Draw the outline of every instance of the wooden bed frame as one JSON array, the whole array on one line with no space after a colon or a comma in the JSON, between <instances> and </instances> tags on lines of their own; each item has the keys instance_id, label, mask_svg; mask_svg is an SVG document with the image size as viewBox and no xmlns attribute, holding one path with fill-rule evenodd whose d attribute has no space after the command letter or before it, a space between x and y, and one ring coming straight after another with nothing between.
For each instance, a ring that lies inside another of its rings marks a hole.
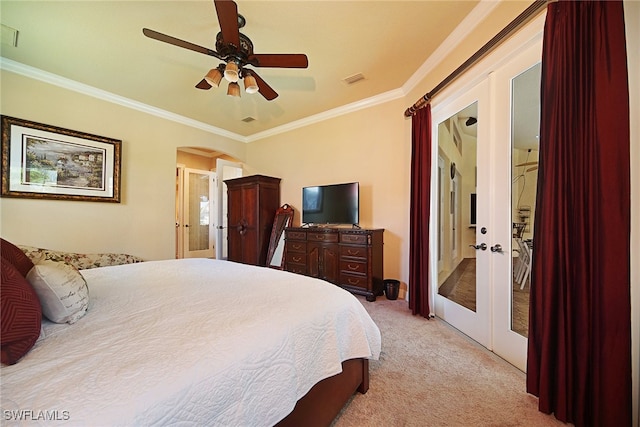
<instances>
[{"instance_id":1,"label":"wooden bed frame","mask_svg":"<svg viewBox=\"0 0 640 427\"><path fill-rule=\"evenodd\" d=\"M278 427L290 427L299 426L312 427L329 426L344 406L355 392L366 393L369 387L369 368L368 359L351 359L342 363L342 372L319 382L313 386L309 392L299 400L291 413L277 424Z\"/></svg>"}]
</instances>

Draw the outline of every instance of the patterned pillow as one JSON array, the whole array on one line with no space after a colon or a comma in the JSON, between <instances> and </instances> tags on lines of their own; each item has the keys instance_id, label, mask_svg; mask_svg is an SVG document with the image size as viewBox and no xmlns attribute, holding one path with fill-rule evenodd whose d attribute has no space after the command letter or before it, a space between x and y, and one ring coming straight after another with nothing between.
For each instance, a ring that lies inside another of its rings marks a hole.
<instances>
[{"instance_id":1,"label":"patterned pillow","mask_svg":"<svg viewBox=\"0 0 640 427\"><path fill-rule=\"evenodd\" d=\"M13 244L9 242L4 239L0 238L0 246L1 256L6 260L10 262L20 273L24 278L29 271L34 265L30 258L26 256L24 252L19 248Z\"/></svg>"},{"instance_id":2,"label":"patterned pillow","mask_svg":"<svg viewBox=\"0 0 640 427\"><path fill-rule=\"evenodd\" d=\"M40 300L43 314L51 321L57 323L74 323L85 315L88 307L89 297L88 287L84 278L75 267L67 263L48 260L44 260L35 265L29 272L26 278L33 287Z\"/></svg>"},{"instance_id":3,"label":"patterned pillow","mask_svg":"<svg viewBox=\"0 0 640 427\"><path fill-rule=\"evenodd\" d=\"M0 287L0 319L1 363L6 364L14 364L26 354L35 344L41 334L41 308L39 299L35 292L28 282L12 264L3 257L1 264Z\"/></svg>"},{"instance_id":4,"label":"patterned pillow","mask_svg":"<svg viewBox=\"0 0 640 427\"><path fill-rule=\"evenodd\" d=\"M72 265L80 270L116 265L143 262L143 259L132 255L121 253L90 253L88 254L59 251L22 245L18 245L18 248L22 250L31 261L36 264L42 259L64 262Z\"/></svg>"}]
</instances>

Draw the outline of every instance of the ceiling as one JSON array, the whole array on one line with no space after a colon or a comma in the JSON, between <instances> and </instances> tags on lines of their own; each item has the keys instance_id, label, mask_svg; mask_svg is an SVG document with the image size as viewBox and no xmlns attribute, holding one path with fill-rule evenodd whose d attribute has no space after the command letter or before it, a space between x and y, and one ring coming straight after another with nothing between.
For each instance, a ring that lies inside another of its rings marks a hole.
<instances>
[{"instance_id":1,"label":"ceiling","mask_svg":"<svg viewBox=\"0 0 640 427\"><path fill-rule=\"evenodd\" d=\"M253 41L255 53L305 53L310 61L308 69L258 68L258 73L280 96L273 101L267 101L259 94L242 94L241 98L227 97L225 82L219 88L205 91L194 88L209 69L221 62L213 57L167 44L145 37L141 29L147 28L215 50L215 36L220 30L213 1L1 1L0 6L3 40L0 53L4 58L125 98L135 104L153 107L200 123L233 138L241 140L365 100L400 91L427 60L472 10L479 5L487 6L488 1L387 1L237 0L239 13L246 18L247 24L241 31ZM365 78L351 85L342 80L360 72ZM17 47L9 45L10 29L18 30Z\"/></svg>"}]
</instances>

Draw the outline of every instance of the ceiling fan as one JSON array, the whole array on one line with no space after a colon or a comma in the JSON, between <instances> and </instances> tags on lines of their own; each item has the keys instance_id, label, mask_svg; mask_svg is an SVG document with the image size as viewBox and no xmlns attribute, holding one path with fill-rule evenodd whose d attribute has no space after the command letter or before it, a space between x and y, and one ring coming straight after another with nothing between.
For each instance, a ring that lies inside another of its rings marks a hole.
<instances>
[{"instance_id":1,"label":"ceiling fan","mask_svg":"<svg viewBox=\"0 0 640 427\"><path fill-rule=\"evenodd\" d=\"M143 34L150 38L217 58L224 62L209 71L204 78L195 87L199 89L207 90L213 87L218 87L223 77L229 82L227 95L240 97L239 79L243 79L246 93L260 92L269 102L277 97L278 93L265 82L254 70L246 67L308 68L308 60L306 54L254 54L252 41L238 30L246 24L245 18L238 13L236 2L229 0L213 0L221 30L216 37L215 50L200 46L147 28L143 28Z\"/></svg>"}]
</instances>

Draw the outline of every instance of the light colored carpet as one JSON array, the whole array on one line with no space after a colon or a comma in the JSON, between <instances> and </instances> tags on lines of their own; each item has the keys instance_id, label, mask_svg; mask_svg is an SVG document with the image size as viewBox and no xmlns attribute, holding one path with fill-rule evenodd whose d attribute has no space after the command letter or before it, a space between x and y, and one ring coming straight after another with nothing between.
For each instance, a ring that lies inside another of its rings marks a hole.
<instances>
[{"instance_id":1,"label":"light colored carpet","mask_svg":"<svg viewBox=\"0 0 640 427\"><path fill-rule=\"evenodd\" d=\"M428 320L410 313L406 300L390 301L381 296L373 304L358 296L382 332L382 353L379 361L370 361L370 390L365 394L356 394L333 423L333 427L394 426L558 426L567 425L537 410L537 399L525 392L525 374L439 319Z\"/></svg>"}]
</instances>

